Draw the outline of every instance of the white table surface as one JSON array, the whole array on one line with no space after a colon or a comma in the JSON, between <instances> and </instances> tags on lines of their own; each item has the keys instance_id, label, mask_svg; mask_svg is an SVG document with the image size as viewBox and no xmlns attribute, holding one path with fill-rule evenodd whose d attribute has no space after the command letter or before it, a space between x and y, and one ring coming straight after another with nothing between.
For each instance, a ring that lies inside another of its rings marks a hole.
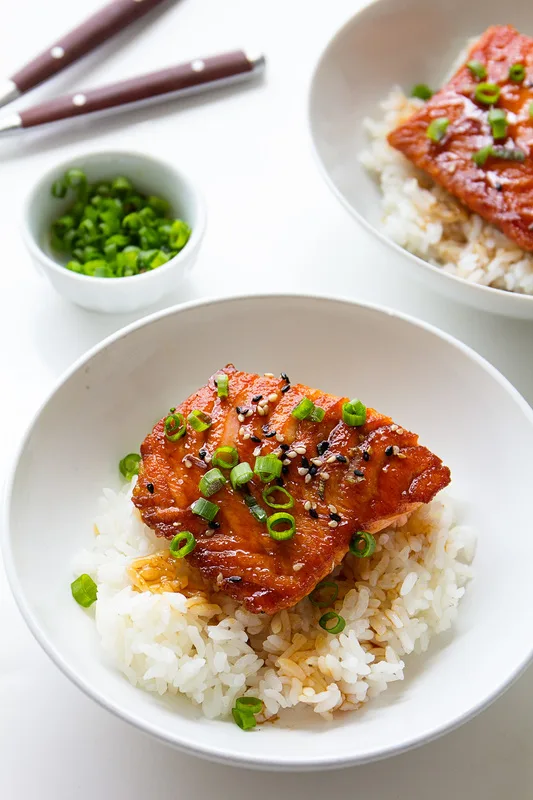
<instances>
[{"instance_id":1,"label":"white table surface","mask_svg":"<svg viewBox=\"0 0 533 800\"><path fill-rule=\"evenodd\" d=\"M496 364L533 403L532 324L487 316L453 304L403 280L387 267L387 255L353 222L329 192L314 166L306 128L306 93L313 63L332 34L360 4L360 0L181 0L115 40L32 94L30 102L239 46L264 48L269 60L267 80L261 85L224 90L210 97L45 130L0 141L0 348L3 379L0 394L0 481L4 476L26 422L64 369L85 350L133 319L90 314L67 304L33 271L18 231L21 202L35 175L66 156L94 148L135 147L166 155L198 178L208 198L208 233L196 269L184 290L163 305L204 296L277 290L326 292L390 305L434 323L467 342ZM533 670L528 672L484 714L441 740L395 759L358 768L311 775L254 773L186 757L146 737L104 711L75 688L44 655L27 630L13 602L0 566L0 799L5 800L70 800L217 797L225 800L354 796L375 800L473 798L522 800L533 795ZM20 0L10 4L0 29L0 75L7 75L101 4L99 0Z\"/></svg>"}]
</instances>

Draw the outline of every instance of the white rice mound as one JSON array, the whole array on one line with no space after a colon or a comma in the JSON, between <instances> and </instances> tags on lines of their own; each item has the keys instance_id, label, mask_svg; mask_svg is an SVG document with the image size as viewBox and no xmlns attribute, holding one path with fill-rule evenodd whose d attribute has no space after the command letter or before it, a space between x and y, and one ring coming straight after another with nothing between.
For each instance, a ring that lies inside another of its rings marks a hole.
<instances>
[{"instance_id":1,"label":"white rice mound","mask_svg":"<svg viewBox=\"0 0 533 800\"><path fill-rule=\"evenodd\" d=\"M451 498L443 496L417 511L402 527L376 535L376 551L369 560L348 555L335 573L340 593L333 607L347 622L341 635L327 634L317 624L325 609L316 609L308 599L273 616L252 614L221 593L154 593L133 588L127 569L135 558L168 549L168 542L155 537L131 503L132 483L117 493L106 488L100 501L100 513L95 522L95 536L92 548L81 553L73 566L75 576L85 571L98 583L98 598L94 606L96 627L105 655L134 685L159 694L185 694L209 719L229 715L237 697L246 694L259 697L265 705L259 721L277 716L281 710L303 704L329 720L335 710L352 710L386 690L390 683L404 679L404 655L426 651L433 635L449 629L456 617L458 604L470 576L475 543L472 530L455 522Z\"/></svg>"},{"instance_id":2,"label":"white rice mound","mask_svg":"<svg viewBox=\"0 0 533 800\"><path fill-rule=\"evenodd\" d=\"M525 294L533 294L533 255L525 252L496 228L469 210L445 190L435 184L429 176L416 168L408 159L388 144L386 135L422 107L424 101L407 97L399 87L395 87L381 106L385 115L378 121L366 119L365 126L370 138L369 148L361 154L360 159L367 169L376 174L383 194L383 232L391 239L412 253L452 274L474 283ZM489 172L488 181L497 178Z\"/></svg>"}]
</instances>

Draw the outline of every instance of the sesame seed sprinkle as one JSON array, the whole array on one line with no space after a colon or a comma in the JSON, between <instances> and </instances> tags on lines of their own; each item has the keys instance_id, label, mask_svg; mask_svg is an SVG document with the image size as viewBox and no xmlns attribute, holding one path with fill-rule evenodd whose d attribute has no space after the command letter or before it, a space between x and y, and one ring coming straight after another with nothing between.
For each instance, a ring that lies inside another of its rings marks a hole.
<instances>
[{"instance_id":1,"label":"sesame seed sprinkle","mask_svg":"<svg viewBox=\"0 0 533 800\"><path fill-rule=\"evenodd\" d=\"M285 466L290 466L291 464L291 460L289 459L284 459L282 463Z\"/></svg>"},{"instance_id":2,"label":"sesame seed sprinkle","mask_svg":"<svg viewBox=\"0 0 533 800\"><path fill-rule=\"evenodd\" d=\"M309 483L310 482L312 478L311 474L308 473L305 477L305 483Z\"/></svg>"},{"instance_id":3,"label":"sesame seed sprinkle","mask_svg":"<svg viewBox=\"0 0 533 800\"><path fill-rule=\"evenodd\" d=\"M295 447L294 449L297 454L304 455L306 452L306 446L297 446L299 447Z\"/></svg>"},{"instance_id":4,"label":"sesame seed sprinkle","mask_svg":"<svg viewBox=\"0 0 533 800\"><path fill-rule=\"evenodd\" d=\"M392 456L393 454L393 446L388 446L385 450L385 455L388 456Z\"/></svg>"},{"instance_id":5,"label":"sesame seed sprinkle","mask_svg":"<svg viewBox=\"0 0 533 800\"><path fill-rule=\"evenodd\" d=\"M283 465L282 468L282 474L287 475L289 471L289 467L287 465Z\"/></svg>"},{"instance_id":6,"label":"sesame seed sprinkle","mask_svg":"<svg viewBox=\"0 0 533 800\"><path fill-rule=\"evenodd\" d=\"M280 378L286 382L286 383L290 383L290 380L287 374L283 372L282 372L280 376Z\"/></svg>"},{"instance_id":7,"label":"sesame seed sprinkle","mask_svg":"<svg viewBox=\"0 0 533 800\"><path fill-rule=\"evenodd\" d=\"M152 494L154 493L155 489L154 484L152 483L147 483L146 487L149 493Z\"/></svg>"},{"instance_id":8,"label":"sesame seed sprinkle","mask_svg":"<svg viewBox=\"0 0 533 800\"><path fill-rule=\"evenodd\" d=\"M203 449L201 449L198 454L201 459L205 459L205 457L207 454L207 452Z\"/></svg>"},{"instance_id":9,"label":"sesame seed sprinkle","mask_svg":"<svg viewBox=\"0 0 533 800\"><path fill-rule=\"evenodd\" d=\"M329 504L328 506L328 510L332 513L337 513L337 509L333 504Z\"/></svg>"},{"instance_id":10,"label":"sesame seed sprinkle","mask_svg":"<svg viewBox=\"0 0 533 800\"><path fill-rule=\"evenodd\" d=\"M280 449L285 452L287 452L290 448L290 446L288 444L284 443L280 445Z\"/></svg>"},{"instance_id":11,"label":"sesame seed sprinkle","mask_svg":"<svg viewBox=\"0 0 533 800\"><path fill-rule=\"evenodd\" d=\"M185 458L183 462L185 467L187 468L191 468L192 467L192 463L189 459Z\"/></svg>"},{"instance_id":12,"label":"sesame seed sprinkle","mask_svg":"<svg viewBox=\"0 0 533 800\"><path fill-rule=\"evenodd\" d=\"M304 563L298 562L293 565L293 571L297 572L301 570L305 565Z\"/></svg>"},{"instance_id":13,"label":"sesame seed sprinkle","mask_svg":"<svg viewBox=\"0 0 533 800\"><path fill-rule=\"evenodd\" d=\"M345 463L347 462L347 458L343 455L342 454L338 454L337 456L336 454L336 460L341 463Z\"/></svg>"},{"instance_id":14,"label":"sesame seed sprinkle","mask_svg":"<svg viewBox=\"0 0 533 800\"><path fill-rule=\"evenodd\" d=\"M261 452L261 448L259 446L255 448L253 452L254 457L255 457L259 456Z\"/></svg>"},{"instance_id":15,"label":"sesame seed sprinkle","mask_svg":"<svg viewBox=\"0 0 533 800\"><path fill-rule=\"evenodd\" d=\"M250 438L252 439L250 440L256 443L261 443L261 439L258 437L254 435L253 434Z\"/></svg>"},{"instance_id":16,"label":"sesame seed sprinkle","mask_svg":"<svg viewBox=\"0 0 533 800\"><path fill-rule=\"evenodd\" d=\"M283 388L282 386L281 392L284 394L287 392L291 389L291 385L290 384L286 384Z\"/></svg>"},{"instance_id":17,"label":"sesame seed sprinkle","mask_svg":"<svg viewBox=\"0 0 533 800\"><path fill-rule=\"evenodd\" d=\"M243 435L244 437L245 429L242 425L239 430L239 434L242 438Z\"/></svg>"},{"instance_id":18,"label":"sesame seed sprinkle","mask_svg":"<svg viewBox=\"0 0 533 800\"><path fill-rule=\"evenodd\" d=\"M265 372L264 375L264 377L269 377L274 378L275 376L274 374L269 372Z\"/></svg>"},{"instance_id":19,"label":"sesame seed sprinkle","mask_svg":"<svg viewBox=\"0 0 533 800\"><path fill-rule=\"evenodd\" d=\"M275 437L278 442L283 442L284 440L284 438L282 434L277 432Z\"/></svg>"},{"instance_id":20,"label":"sesame seed sprinkle","mask_svg":"<svg viewBox=\"0 0 533 800\"><path fill-rule=\"evenodd\" d=\"M308 459L304 456L303 456L301 460L301 461L303 467L308 468L310 467L310 463Z\"/></svg>"},{"instance_id":21,"label":"sesame seed sprinkle","mask_svg":"<svg viewBox=\"0 0 533 800\"><path fill-rule=\"evenodd\" d=\"M306 501L304 505L304 509L307 511L309 511L311 508L311 503L310 501Z\"/></svg>"},{"instance_id":22,"label":"sesame seed sprinkle","mask_svg":"<svg viewBox=\"0 0 533 800\"><path fill-rule=\"evenodd\" d=\"M278 401L279 397L277 393L271 393L268 397L268 401L272 403L274 403Z\"/></svg>"},{"instance_id":23,"label":"sesame seed sprinkle","mask_svg":"<svg viewBox=\"0 0 533 800\"><path fill-rule=\"evenodd\" d=\"M303 467L299 467L298 469L298 473L300 476L304 476L308 474L309 470Z\"/></svg>"},{"instance_id":24,"label":"sesame seed sprinkle","mask_svg":"<svg viewBox=\"0 0 533 800\"><path fill-rule=\"evenodd\" d=\"M249 417L253 416L254 410L251 408L247 410L245 416L249 418Z\"/></svg>"},{"instance_id":25,"label":"sesame seed sprinkle","mask_svg":"<svg viewBox=\"0 0 533 800\"><path fill-rule=\"evenodd\" d=\"M323 459L319 458L315 458L311 459L311 461L312 464L318 467L323 465Z\"/></svg>"},{"instance_id":26,"label":"sesame seed sprinkle","mask_svg":"<svg viewBox=\"0 0 533 800\"><path fill-rule=\"evenodd\" d=\"M264 395L257 395L253 397L252 400L253 403L258 403L261 399L262 401L263 396Z\"/></svg>"},{"instance_id":27,"label":"sesame seed sprinkle","mask_svg":"<svg viewBox=\"0 0 533 800\"><path fill-rule=\"evenodd\" d=\"M245 417L242 413L238 415L238 419L241 423L245 421Z\"/></svg>"},{"instance_id":28,"label":"sesame seed sprinkle","mask_svg":"<svg viewBox=\"0 0 533 800\"><path fill-rule=\"evenodd\" d=\"M327 472L322 472L320 477L321 477L322 480L325 481L329 480L330 476L331 475Z\"/></svg>"},{"instance_id":29,"label":"sesame seed sprinkle","mask_svg":"<svg viewBox=\"0 0 533 800\"><path fill-rule=\"evenodd\" d=\"M331 528L335 528L338 526L338 522L335 520L331 520L328 522L328 526Z\"/></svg>"},{"instance_id":30,"label":"sesame seed sprinkle","mask_svg":"<svg viewBox=\"0 0 533 800\"><path fill-rule=\"evenodd\" d=\"M311 508L309 511L309 515L313 518L317 519L319 517L318 513L315 508Z\"/></svg>"},{"instance_id":31,"label":"sesame seed sprinkle","mask_svg":"<svg viewBox=\"0 0 533 800\"><path fill-rule=\"evenodd\" d=\"M337 523L341 521L341 517L338 513L334 512L333 511L330 515L330 519L333 521L337 522Z\"/></svg>"},{"instance_id":32,"label":"sesame seed sprinkle","mask_svg":"<svg viewBox=\"0 0 533 800\"><path fill-rule=\"evenodd\" d=\"M180 523L176 521L172 523L173 528L174 527L178 527Z\"/></svg>"},{"instance_id":33,"label":"sesame seed sprinkle","mask_svg":"<svg viewBox=\"0 0 533 800\"><path fill-rule=\"evenodd\" d=\"M397 455L400 453L400 449L399 446L395 445L393 447L393 455Z\"/></svg>"},{"instance_id":34,"label":"sesame seed sprinkle","mask_svg":"<svg viewBox=\"0 0 533 800\"><path fill-rule=\"evenodd\" d=\"M249 432L245 432L243 435L243 440L248 440L252 437L251 436Z\"/></svg>"},{"instance_id":35,"label":"sesame seed sprinkle","mask_svg":"<svg viewBox=\"0 0 533 800\"><path fill-rule=\"evenodd\" d=\"M276 432L274 431L270 431L269 433L265 433L265 438L273 438L276 434Z\"/></svg>"},{"instance_id":36,"label":"sesame seed sprinkle","mask_svg":"<svg viewBox=\"0 0 533 800\"><path fill-rule=\"evenodd\" d=\"M320 456L324 454L329 448L329 442L326 440L322 440L324 441L319 442L317 446L317 451Z\"/></svg>"},{"instance_id":37,"label":"sesame seed sprinkle","mask_svg":"<svg viewBox=\"0 0 533 800\"><path fill-rule=\"evenodd\" d=\"M354 469L354 475L357 477L364 477L364 472L358 469Z\"/></svg>"},{"instance_id":38,"label":"sesame seed sprinkle","mask_svg":"<svg viewBox=\"0 0 533 800\"><path fill-rule=\"evenodd\" d=\"M331 456L327 458L326 463L331 464L337 461L337 456L335 455L331 455Z\"/></svg>"},{"instance_id":39,"label":"sesame seed sprinkle","mask_svg":"<svg viewBox=\"0 0 533 800\"><path fill-rule=\"evenodd\" d=\"M318 470L317 466L313 464L310 468L309 471L310 476L312 477L317 474Z\"/></svg>"},{"instance_id":40,"label":"sesame seed sprinkle","mask_svg":"<svg viewBox=\"0 0 533 800\"><path fill-rule=\"evenodd\" d=\"M370 456L369 452L365 450L362 456L364 461L368 462L370 460Z\"/></svg>"},{"instance_id":41,"label":"sesame seed sprinkle","mask_svg":"<svg viewBox=\"0 0 533 800\"><path fill-rule=\"evenodd\" d=\"M289 450L286 455L289 459L293 459L296 458L297 454L296 450Z\"/></svg>"}]
</instances>

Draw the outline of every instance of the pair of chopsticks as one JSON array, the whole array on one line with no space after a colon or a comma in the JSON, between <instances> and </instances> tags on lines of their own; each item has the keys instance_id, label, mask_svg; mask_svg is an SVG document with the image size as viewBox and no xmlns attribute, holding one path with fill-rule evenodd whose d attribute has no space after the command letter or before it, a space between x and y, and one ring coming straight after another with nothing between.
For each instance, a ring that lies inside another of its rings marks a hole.
<instances>
[{"instance_id":1,"label":"pair of chopsticks","mask_svg":"<svg viewBox=\"0 0 533 800\"><path fill-rule=\"evenodd\" d=\"M31 127L76 116L136 103L154 98L196 93L209 88L254 77L263 70L265 62L264 56L250 56L240 50L202 58L116 83L63 96L0 118L0 132ZM0 87L0 107L11 102L81 58L160 4L164 0L114 0L55 43L16 73Z\"/></svg>"}]
</instances>

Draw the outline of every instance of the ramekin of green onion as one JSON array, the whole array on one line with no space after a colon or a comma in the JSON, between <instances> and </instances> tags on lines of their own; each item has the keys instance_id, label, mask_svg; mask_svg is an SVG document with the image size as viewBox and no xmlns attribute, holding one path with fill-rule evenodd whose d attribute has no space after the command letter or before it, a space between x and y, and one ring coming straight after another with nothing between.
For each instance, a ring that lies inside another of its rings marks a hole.
<instances>
[{"instance_id":1,"label":"ramekin of green onion","mask_svg":"<svg viewBox=\"0 0 533 800\"><path fill-rule=\"evenodd\" d=\"M24 239L35 264L48 278L59 293L80 306L101 312L118 313L132 312L160 301L165 295L175 291L196 259L205 228L205 210L201 194L189 178L171 164L145 154L121 151L83 155L55 167L40 177L27 199L23 223Z\"/></svg>"}]
</instances>

